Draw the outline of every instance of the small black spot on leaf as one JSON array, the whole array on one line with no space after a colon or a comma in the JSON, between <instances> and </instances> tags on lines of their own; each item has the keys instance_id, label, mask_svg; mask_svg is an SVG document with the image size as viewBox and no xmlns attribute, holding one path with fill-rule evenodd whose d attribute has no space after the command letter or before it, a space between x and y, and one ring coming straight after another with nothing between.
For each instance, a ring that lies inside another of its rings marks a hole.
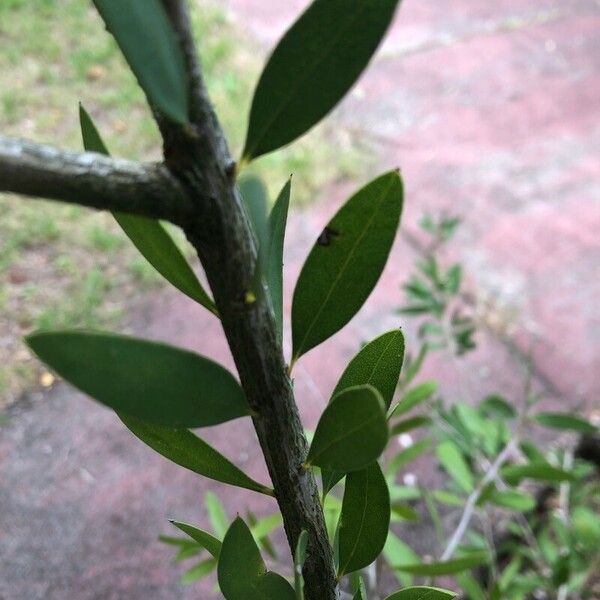
<instances>
[{"instance_id":1,"label":"small black spot on leaf","mask_svg":"<svg viewBox=\"0 0 600 600\"><path fill-rule=\"evenodd\" d=\"M317 244L323 246L329 246L333 238L334 237L339 235L340 233L328 227L325 227L319 236L317 240Z\"/></svg>"}]
</instances>

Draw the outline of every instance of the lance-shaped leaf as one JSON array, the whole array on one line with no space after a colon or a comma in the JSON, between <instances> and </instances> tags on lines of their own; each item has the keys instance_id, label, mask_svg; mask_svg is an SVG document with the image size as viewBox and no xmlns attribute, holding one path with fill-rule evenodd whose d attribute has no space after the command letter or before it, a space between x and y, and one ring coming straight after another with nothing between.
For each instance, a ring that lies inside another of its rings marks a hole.
<instances>
[{"instance_id":1,"label":"lance-shaped leaf","mask_svg":"<svg viewBox=\"0 0 600 600\"><path fill-rule=\"evenodd\" d=\"M404 338L401 330L394 330L380 336L363 347L350 362L344 371L333 392L332 397L347 388L359 385L369 384L379 391L387 409L390 405L398 382L404 354ZM322 469L321 475L324 496L343 478L344 473Z\"/></svg>"},{"instance_id":2,"label":"lance-shaped leaf","mask_svg":"<svg viewBox=\"0 0 600 600\"><path fill-rule=\"evenodd\" d=\"M183 124L188 122L188 84L183 53L163 4L160 0L93 0L108 30L114 37L128 63L151 104L170 119Z\"/></svg>"},{"instance_id":3,"label":"lance-shaped leaf","mask_svg":"<svg viewBox=\"0 0 600 600\"><path fill-rule=\"evenodd\" d=\"M251 598L259 600L295 600L295 593L290 584L282 577L275 573L266 571L266 567L256 543L249 529L242 519L238 517L232 524L226 534L221 549L218 565L218 580L220 588L226 600L247 600Z\"/></svg>"},{"instance_id":4,"label":"lance-shaped leaf","mask_svg":"<svg viewBox=\"0 0 600 600\"><path fill-rule=\"evenodd\" d=\"M28 345L39 358L70 383L95 399L118 412L155 424L173 428L210 426L251 414L243 391L233 376L220 365L195 353L163 344L125 336L97 332L64 331L35 333L27 338Z\"/></svg>"},{"instance_id":5,"label":"lance-shaped leaf","mask_svg":"<svg viewBox=\"0 0 600 600\"><path fill-rule=\"evenodd\" d=\"M339 576L362 569L372 563L380 554L385 544L388 533L391 512L389 491L384 477L378 464L375 462L365 469L349 473L346 480L339 531L339 563L338 572Z\"/></svg>"},{"instance_id":6,"label":"lance-shaped leaf","mask_svg":"<svg viewBox=\"0 0 600 600\"><path fill-rule=\"evenodd\" d=\"M218 559L221 552L222 542L209 533L186 523L171 520L170 522L176 527L185 533L210 553L214 558Z\"/></svg>"},{"instance_id":7,"label":"lance-shaped leaf","mask_svg":"<svg viewBox=\"0 0 600 600\"><path fill-rule=\"evenodd\" d=\"M247 136L243 157L248 160L286 145L306 132L325 116L344 96L356 81L376 50L392 19L398 0L356 0L349 6L347 0L315 0L286 33L277 46L268 61L258 83L251 106Z\"/></svg>"},{"instance_id":8,"label":"lance-shaped leaf","mask_svg":"<svg viewBox=\"0 0 600 600\"><path fill-rule=\"evenodd\" d=\"M558 413L544 412L536 415L535 417L538 423L546 427L557 429L571 430L583 433L594 433L598 431L598 428L589 422L582 418L568 413Z\"/></svg>"},{"instance_id":9,"label":"lance-shaped leaf","mask_svg":"<svg viewBox=\"0 0 600 600\"><path fill-rule=\"evenodd\" d=\"M346 472L362 469L377 459L385 447L388 439L387 421L385 415L385 406L379 392L369 385L348 388L334 397L323 413L317 426L307 459L307 465L314 465L324 468Z\"/></svg>"},{"instance_id":10,"label":"lance-shaped leaf","mask_svg":"<svg viewBox=\"0 0 600 600\"><path fill-rule=\"evenodd\" d=\"M214 480L273 496L273 490L253 480L221 454L189 430L185 429L174 429L148 423L120 412L119 416L127 428L137 437L155 451L177 464L194 472Z\"/></svg>"},{"instance_id":11,"label":"lance-shaped leaf","mask_svg":"<svg viewBox=\"0 0 600 600\"><path fill-rule=\"evenodd\" d=\"M215 314L218 314L214 303L203 288L182 253L161 223L157 220L129 214L113 212L113 216L122 229L145 259L168 281L180 291ZM88 151L109 155L107 148L89 114L80 103L79 116L84 148Z\"/></svg>"},{"instance_id":12,"label":"lance-shaped leaf","mask_svg":"<svg viewBox=\"0 0 600 600\"><path fill-rule=\"evenodd\" d=\"M489 562L489 557L487 552L476 552L451 560L437 562L416 564L412 565L394 565L392 568L405 572L420 576L432 576L451 575L465 571Z\"/></svg>"},{"instance_id":13,"label":"lance-shaped leaf","mask_svg":"<svg viewBox=\"0 0 600 600\"><path fill-rule=\"evenodd\" d=\"M283 256L285 233L291 190L291 177L281 190L269 217L269 223L270 237L266 271L266 276L278 334L281 340L283 331Z\"/></svg>"},{"instance_id":14,"label":"lance-shaped leaf","mask_svg":"<svg viewBox=\"0 0 600 600\"><path fill-rule=\"evenodd\" d=\"M433 381L427 381L416 386L407 392L396 405L391 412L390 417L394 416L399 416L409 411L417 405L424 401L429 399L437 390L438 386L437 382Z\"/></svg>"},{"instance_id":15,"label":"lance-shaped leaf","mask_svg":"<svg viewBox=\"0 0 600 600\"><path fill-rule=\"evenodd\" d=\"M394 171L378 177L360 190L346 202L322 232L303 266L294 293L292 309L293 360L324 341L348 323L365 302L383 271L399 224L403 196L402 183L398 173Z\"/></svg>"},{"instance_id":16,"label":"lance-shaped leaf","mask_svg":"<svg viewBox=\"0 0 600 600\"><path fill-rule=\"evenodd\" d=\"M436 452L438 459L444 468L454 480L465 492L470 493L474 487L473 475L462 454L455 444L451 440L447 440L438 445Z\"/></svg>"},{"instance_id":17,"label":"lance-shaped leaf","mask_svg":"<svg viewBox=\"0 0 600 600\"><path fill-rule=\"evenodd\" d=\"M306 530L302 530L299 536L294 557L294 582L295 586L296 600L304 600L304 584L302 572L306 558L306 554L308 542L308 533Z\"/></svg>"},{"instance_id":18,"label":"lance-shaped leaf","mask_svg":"<svg viewBox=\"0 0 600 600\"><path fill-rule=\"evenodd\" d=\"M455 593L444 589L425 586L413 586L415 587L406 588L394 593L386 598L385 600L451 600L458 595Z\"/></svg>"},{"instance_id":19,"label":"lance-shaped leaf","mask_svg":"<svg viewBox=\"0 0 600 600\"><path fill-rule=\"evenodd\" d=\"M551 465L545 462L530 462L530 463L519 465L507 465L501 469L501 475L510 485L518 485L522 479L527 478L543 481L552 482L575 481L576 477L572 472Z\"/></svg>"}]
</instances>

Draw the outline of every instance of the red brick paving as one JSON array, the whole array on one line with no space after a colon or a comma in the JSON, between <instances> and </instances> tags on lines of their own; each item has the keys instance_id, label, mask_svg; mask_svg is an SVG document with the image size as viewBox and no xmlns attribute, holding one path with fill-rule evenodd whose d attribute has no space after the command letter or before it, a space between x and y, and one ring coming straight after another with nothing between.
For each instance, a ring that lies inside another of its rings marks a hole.
<instances>
[{"instance_id":1,"label":"red brick paving","mask_svg":"<svg viewBox=\"0 0 600 600\"><path fill-rule=\"evenodd\" d=\"M509 333L521 352L532 351L540 386L550 388L549 398L572 406L597 407L600 390L600 314L596 304L600 293L600 160L600 9L596 0L543 1L407 0L378 58L347 101L333 114L335 119L373 147L379 169L400 165L408 191L402 229L415 235L415 222L424 210L457 212L465 219L452 253L465 263L471 289L497 307L517 311ZM168 532L167 516L206 525L201 496L208 489L218 489L231 514L249 505L264 514L273 504L257 495L218 486L171 465L134 440L109 413L60 385L40 399L14 406L0 440L0 600L214 598L210 582L188 589L179 586L170 550L155 542L157 532ZM298 399L308 426L313 425L346 361L363 341L400 323L414 348L414 326L397 318L392 311L402 300L399 287L416 256L413 246L400 236L380 285L358 317L345 330L301 360L295 373ZM477 396L498 390L515 399L521 391L520 363L499 337L485 331L479 336L480 350L464 361L461 373L440 356L429 364L424 375L440 378L450 397ZM231 362L216 322L206 312L170 291L150 300L131 325L134 332L194 348L227 364ZM315 208L292 214L287 247L286 303L289 309L292 285L313 240L350 189L348 185L328 190ZM232 16L267 49L307 1L228 0ZM256 477L266 477L250 426L241 422L208 431L207 438Z\"/></svg>"}]
</instances>

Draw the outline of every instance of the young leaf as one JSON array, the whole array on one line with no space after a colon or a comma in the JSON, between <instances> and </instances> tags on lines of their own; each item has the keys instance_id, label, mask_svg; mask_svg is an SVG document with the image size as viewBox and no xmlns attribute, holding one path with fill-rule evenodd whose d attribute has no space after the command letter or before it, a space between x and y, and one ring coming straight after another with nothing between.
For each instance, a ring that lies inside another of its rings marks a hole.
<instances>
[{"instance_id":1,"label":"young leaf","mask_svg":"<svg viewBox=\"0 0 600 600\"><path fill-rule=\"evenodd\" d=\"M509 465L504 467L501 471L502 476L510 485L517 485L522 479L527 478L544 481L552 482L573 481L576 479L573 473L557 467L554 467L547 463L538 463L533 462L521 465Z\"/></svg>"},{"instance_id":2,"label":"young leaf","mask_svg":"<svg viewBox=\"0 0 600 600\"><path fill-rule=\"evenodd\" d=\"M306 558L306 553L308 542L308 533L306 530L302 530L297 542L294 560L294 579L296 596L296 600L304 600L304 584L302 572Z\"/></svg>"},{"instance_id":3,"label":"young leaf","mask_svg":"<svg viewBox=\"0 0 600 600\"><path fill-rule=\"evenodd\" d=\"M317 426L307 459L307 466L314 465L325 468L347 472L363 469L379 457L387 442L388 436L387 423L383 401L380 394L372 386L366 385L347 389L335 396L323 413Z\"/></svg>"},{"instance_id":4,"label":"young leaf","mask_svg":"<svg viewBox=\"0 0 600 600\"><path fill-rule=\"evenodd\" d=\"M599 430L597 427L585 420L572 414L564 413L556 413L544 412L536 415L537 422L546 427L557 429L573 430L582 433L594 433Z\"/></svg>"},{"instance_id":5,"label":"young leaf","mask_svg":"<svg viewBox=\"0 0 600 600\"><path fill-rule=\"evenodd\" d=\"M407 392L391 412L390 417L395 416L399 416L407 412L420 403L430 398L438 390L438 384L434 381L427 381L418 385Z\"/></svg>"},{"instance_id":6,"label":"young leaf","mask_svg":"<svg viewBox=\"0 0 600 600\"><path fill-rule=\"evenodd\" d=\"M260 263L264 264L264 257L268 251L269 241L269 231L267 211L268 200L266 187L260 178L254 175L243 175L238 182L238 186L249 218L256 238L259 257L263 259Z\"/></svg>"},{"instance_id":7,"label":"young leaf","mask_svg":"<svg viewBox=\"0 0 600 600\"><path fill-rule=\"evenodd\" d=\"M199 529L191 525L181 522L170 520L171 523L189 536L210 553L215 559L219 558L222 545L221 541L216 538L208 532Z\"/></svg>"},{"instance_id":8,"label":"young leaf","mask_svg":"<svg viewBox=\"0 0 600 600\"><path fill-rule=\"evenodd\" d=\"M402 184L399 174L394 171L381 176L365 186L346 202L322 232L303 266L294 293L292 308L293 360L330 337L350 321L366 300L381 275L391 248L399 222L403 195Z\"/></svg>"},{"instance_id":9,"label":"young leaf","mask_svg":"<svg viewBox=\"0 0 600 600\"><path fill-rule=\"evenodd\" d=\"M64 331L32 334L26 338L29 346L38 357L74 386L114 410L155 424L173 428L210 426L250 414L243 390L231 374L220 365L194 353L163 344L120 335L92 332Z\"/></svg>"},{"instance_id":10,"label":"young leaf","mask_svg":"<svg viewBox=\"0 0 600 600\"><path fill-rule=\"evenodd\" d=\"M411 445L397 453L389 462L386 469L387 473L394 473L406 464L414 460L430 448L431 443L428 437L417 441Z\"/></svg>"},{"instance_id":11,"label":"young leaf","mask_svg":"<svg viewBox=\"0 0 600 600\"><path fill-rule=\"evenodd\" d=\"M283 330L283 256L285 232L291 191L291 177L281 190L269 217L270 242L267 261L266 276L278 334L281 341Z\"/></svg>"},{"instance_id":12,"label":"young leaf","mask_svg":"<svg viewBox=\"0 0 600 600\"><path fill-rule=\"evenodd\" d=\"M368 600L367 592L366 589L363 578L359 577L358 589L357 589L355 594L353 598L353 600Z\"/></svg>"},{"instance_id":13,"label":"young leaf","mask_svg":"<svg viewBox=\"0 0 600 600\"><path fill-rule=\"evenodd\" d=\"M378 557L384 547L388 532L390 520L390 497L385 479L377 462L374 462L364 470L352 472L347 476L342 508L339 533L339 559L338 576L356 571L369 565Z\"/></svg>"},{"instance_id":14,"label":"young leaf","mask_svg":"<svg viewBox=\"0 0 600 600\"><path fill-rule=\"evenodd\" d=\"M391 430L391 436L397 435L413 430L413 429L430 425L432 421L430 417L422 416L419 415L399 422L394 425Z\"/></svg>"},{"instance_id":15,"label":"young leaf","mask_svg":"<svg viewBox=\"0 0 600 600\"><path fill-rule=\"evenodd\" d=\"M217 566L217 561L213 558L209 558L203 561L202 561L184 573L181 579L182 585L189 585L198 581L210 574Z\"/></svg>"},{"instance_id":16,"label":"young leaf","mask_svg":"<svg viewBox=\"0 0 600 600\"><path fill-rule=\"evenodd\" d=\"M398 591L387 597L385 600L451 600L457 596L456 593L443 589L425 586L415 586Z\"/></svg>"},{"instance_id":17,"label":"young leaf","mask_svg":"<svg viewBox=\"0 0 600 600\"><path fill-rule=\"evenodd\" d=\"M250 478L226 458L190 431L186 429L173 429L151 424L130 416L121 413L119 416L125 425L133 434L150 447L173 462L194 472L214 480L272 496L274 491Z\"/></svg>"},{"instance_id":18,"label":"young leaf","mask_svg":"<svg viewBox=\"0 0 600 600\"><path fill-rule=\"evenodd\" d=\"M436 452L438 459L444 468L454 480L465 492L470 493L473 489L474 483L471 471L461 453L452 441L448 440L438 445Z\"/></svg>"},{"instance_id":19,"label":"young leaf","mask_svg":"<svg viewBox=\"0 0 600 600\"><path fill-rule=\"evenodd\" d=\"M333 392L332 396L350 387L369 384L379 391L386 407L389 408L397 385L404 353L404 337L400 329L385 333L363 347L350 362L344 371Z\"/></svg>"},{"instance_id":20,"label":"young leaf","mask_svg":"<svg viewBox=\"0 0 600 600\"><path fill-rule=\"evenodd\" d=\"M420 576L431 576L452 575L460 572L465 571L489 562L489 557L487 552L477 552L458 558L446 561L408 565L396 565L392 568Z\"/></svg>"},{"instance_id":21,"label":"young leaf","mask_svg":"<svg viewBox=\"0 0 600 600\"><path fill-rule=\"evenodd\" d=\"M392 19L398 0L355 0L350 10L346 0L315 0L286 33L273 52L260 78L253 98L246 141L243 156L249 160L288 144L303 134L319 121L343 98L367 65L384 35Z\"/></svg>"},{"instance_id":22,"label":"young leaf","mask_svg":"<svg viewBox=\"0 0 600 600\"><path fill-rule=\"evenodd\" d=\"M115 39L150 103L156 106L159 111L174 121L184 124L188 122L188 84L183 53L161 0L94 0L95 5L110 32Z\"/></svg>"},{"instance_id":23,"label":"young leaf","mask_svg":"<svg viewBox=\"0 0 600 600\"><path fill-rule=\"evenodd\" d=\"M168 281L180 291L212 312L218 314L215 305L201 285L182 253L161 223L157 220L124 213L112 213L115 219L122 229L145 259ZM93 121L81 104L79 112L83 143L85 150L107 155L109 153Z\"/></svg>"},{"instance_id":24,"label":"young leaf","mask_svg":"<svg viewBox=\"0 0 600 600\"><path fill-rule=\"evenodd\" d=\"M227 532L229 525L229 519L224 507L217 495L210 491L205 494L204 502L208 515L209 520L212 526L214 531L218 537L223 538Z\"/></svg>"}]
</instances>

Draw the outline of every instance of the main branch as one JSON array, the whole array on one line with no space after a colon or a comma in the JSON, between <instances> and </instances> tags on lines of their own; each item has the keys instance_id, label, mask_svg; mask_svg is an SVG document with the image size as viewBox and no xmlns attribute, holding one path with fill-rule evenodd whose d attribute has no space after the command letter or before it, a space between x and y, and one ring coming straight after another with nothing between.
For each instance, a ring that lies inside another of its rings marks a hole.
<instances>
[{"instance_id":1,"label":"main branch","mask_svg":"<svg viewBox=\"0 0 600 600\"><path fill-rule=\"evenodd\" d=\"M189 221L192 210L191 200L183 187L164 165L152 164L147 165L125 160L117 160L93 153L76 153L59 150L49 146L0 136L0 191L73 203L95 208L128 213L167 220L180 224Z\"/></svg>"}]
</instances>

